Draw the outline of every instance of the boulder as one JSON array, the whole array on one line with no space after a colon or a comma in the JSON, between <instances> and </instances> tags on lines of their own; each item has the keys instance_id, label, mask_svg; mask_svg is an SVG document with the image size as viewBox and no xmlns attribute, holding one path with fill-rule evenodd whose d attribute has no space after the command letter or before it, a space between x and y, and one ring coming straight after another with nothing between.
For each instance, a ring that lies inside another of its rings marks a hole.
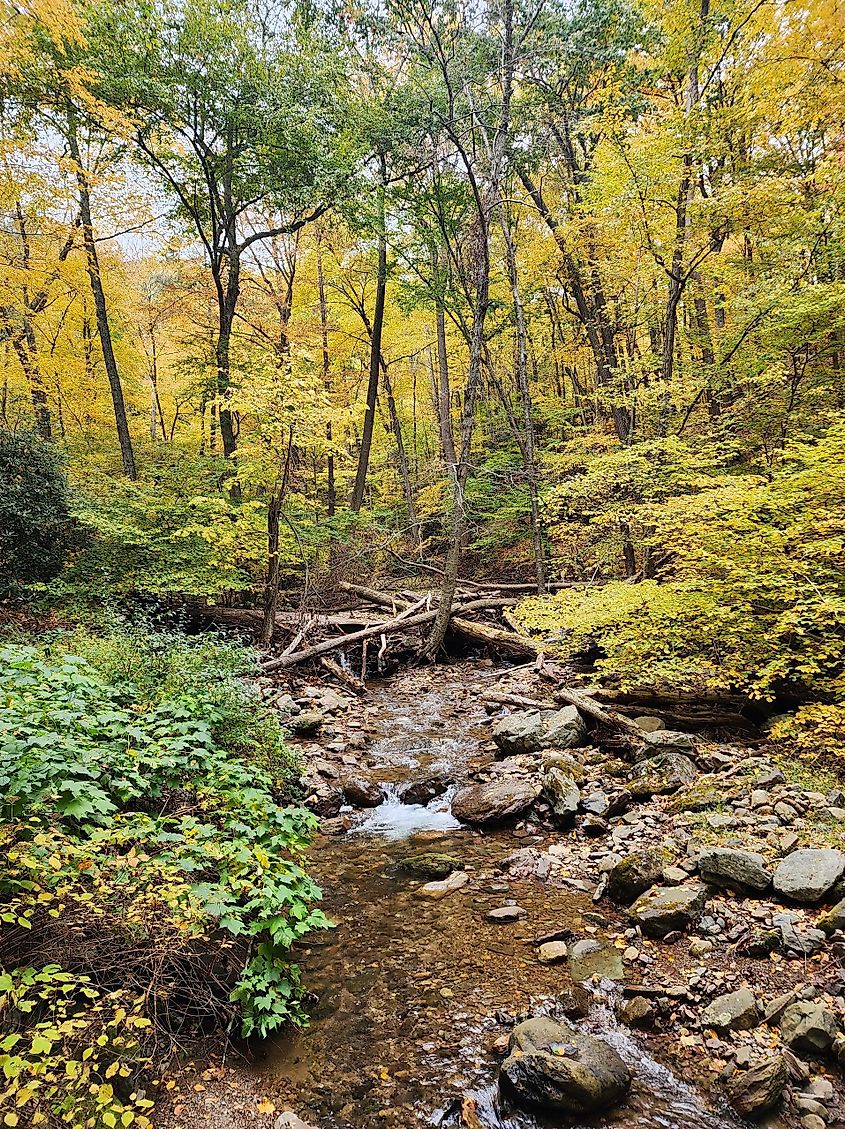
<instances>
[{"instance_id":1,"label":"boulder","mask_svg":"<svg viewBox=\"0 0 845 1129\"><path fill-rule=\"evenodd\" d=\"M771 879L765 868L765 862L762 856L754 852L729 848L710 848L703 851L699 858L699 869L702 879L710 885L752 889L761 891L767 888Z\"/></svg>"},{"instance_id":2,"label":"boulder","mask_svg":"<svg viewBox=\"0 0 845 1129\"><path fill-rule=\"evenodd\" d=\"M691 733L662 729L645 732L643 739L642 755L646 757L652 757L659 754L671 752L684 752L689 753L695 750L696 744L696 737Z\"/></svg>"},{"instance_id":3,"label":"boulder","mask_svg":"<svg viewBox=\"0 0 845 1129\"><path fill-rule=\"evenodd\" d=\"M716 997L705 1009L700 1016L702 1026L719 1030L749 1030L758 1024L759 1018L756 999L753 993L746 988Z\"/></svg>"},{"instance_id":4,"label":"boulder","mask_svg":"<svg viewBox=\"0 0 845 1129\"><path fill-rule=\"evenodd\" d=\"M549 803L555 823L560 826L571 826L574 822L578 809L581 796L579 787L574 780L559 768L551 767L546 770L543 776L543 792Z\"/></svg>"},{"instance_id":5,"label":"boulder","mask_svg":"<svg viewBox=\"0 0 845 1129\"><path fill-rule=\"evenodd\" d=\"M445 793L454 782L446 777L433 776L420 780L411 782L403 788L399 796L400 801L405 804L415 804L425 806L433 799Z\"/></svg>"},{"instance_id":6,"label":"boulder","mask_svg":"<svg viewBox=\"0 0 845 1129\"><path fill-rule=\"evenodd\" d=\"M570 1025L538 1017L519 1024L511 1034L508 1057L501 1066L500 1087L510 1099L524 1108L550 1113L585 1116L611 1108L624 1098L631 1086L631 1073L617 1052L603 1040L576 1032Z\"/></svg>"},{"instance_id":7,"label":"boulder","mask_svg":"<svg viewBox=\"0 0 845 1129\"><path fill-rule=\"evenodd\" d=\"M667 794L689 785L696 780L699 774L695 764L684 754L672 751L667 751L638 763L629 774L629 792L636 798L649 798L654 795Z\"/></svg>"},{"instance_id":8,"label":"boulder","mask_svg":"<svg viewBox=\"0 0 845 1129\"><path fill-rule=\"evenodd\" d=\"M629 905L648 889L660 881L664 869L673 862L673 853L665 848L655 847L633 852L614 865L608 874L607 894L615 902L625 905Z\"/></svg>"},{"instance_id":9,"label":"boulder","mask_svg":"<svg viewBox=\"0 0 845 1129\"><path fill-rule=\"evenodd\" d=\"M830 848L802 848L792 852L778 865L773 877L774 889L782 895L800 903L811 903L819 901L830 891L845 873L845 852Z\"/></svg>"},{"instance_id":10,"label":"boulder","mask_svg":"<svg viewBox=\"0 0 845 1129\"><path fill-rule=\"evenodd\" d=\"M297 736L310 736L317 732L322 726L325 719L323 713L317 710L305 710L289 718L285 724Z\"/></svg>"},{"instance_id":11,"label":"boulder","mask_svg":"<svg viewBox=\"0 0 845 1129\"><path fill-rule=\"evenodd\" d=\"M642 1027L649 1026L655 1019L655 1009L649 1000L642 996L634 996L623 1004L619 1013L621 1019L626 1025L634 1027Z\"/></svg>"},{"instance_id":12,"label":"boulder","mask_svg":"<svg viewBox=\"0 0 845 1129\"><path fill-rule=\"evenodd\" d=\"M833 1044L838 1034L838 1026L835 1014L825 1005L807 1001L793 1003L784 1011L781 1021L781 1034L784 1041L793 1051L815 1057L828 1051Z\"/></svg>"},{"instance_id":13,"label":"boulder","mask_svg":"<svg viewBox=\"0 0 845 1129\"><path fill-rule=\"evenodd\" d=\"M515 713L502 719L493 727L492 736L502 755L533 753L548 748L573 748L582 745L586 736L586 725L575 707L568 706L558 710L532 710Z\"/></svg>"},{"instance_id":14,"label":"boulder","mask_svg":"<svg viewBox=\"0 0 845 1129\"><path fill-rule=\"evenodd\" d=\"M726 1087L727 1098L733 1109L743 1117L754 1119L773 1111L780 1103L785 1089L788 1083L788 1068L782 1055L774 1055L754 1062L748 1069L736 1072L729 1080Z\"/></svg>"},{"instance_id":15,"label":"boulder","mask_svg":"<svg viewBox=\"0 0 845 1129\"><path fill-rule=\"evenodd\" d=\"M663 720L657 716L649 715L642 715L632 718L635 725L644 733L652 733L665 730L665 726Z\"/></svg>"},{"instance_id":16,"label":"boulder","mask_svg":"<svg viewBox=\"0 0 845 1129\"><path fill-rule=\"evenodd\" d=\"M413 877L426 881L441 880L446 878L455 871L460 869L461 863L456 857L446 854L434 852L425 852L401 859L397 864L397 870Z\"/></svg>"},{"instance_id":17,"label":"boulder","mask_svg":"<svg viewBox=\"0 0 845 1129\"><path fill-rule=\"evenodd\" d=\"M371 808L379 806L384 801L384 795L379 785L370 778L362 775L350 775L343 778L340 782L345 801L354 807L363 808Z\"/></svg>"},{"instance_id":18,"label":"boulder","mask_svg":"<svg viewBox=\"0 0 845 1129\"><path fill-rule=\"evenodd\" d=\"M703 884L671 887L656 887L644 894L634 903L629 912L631 918L642 930L645 935L661 939L670 933L683 930L696 921L701 914L708 897L708 889Z\"/></svg>"},{"instance_id":19,"label":"boulder","mask_svg":"<svg viewBox=\"0 0 845 1129\"><path fill-rule=\"evenodd\" d=\"M528 808L540 794L540 785L535 781L512 777L463 788L457 793L452 804L452 814L463 822L481 825L501 822L519 814Z\"/></svg>"}]
</instances>

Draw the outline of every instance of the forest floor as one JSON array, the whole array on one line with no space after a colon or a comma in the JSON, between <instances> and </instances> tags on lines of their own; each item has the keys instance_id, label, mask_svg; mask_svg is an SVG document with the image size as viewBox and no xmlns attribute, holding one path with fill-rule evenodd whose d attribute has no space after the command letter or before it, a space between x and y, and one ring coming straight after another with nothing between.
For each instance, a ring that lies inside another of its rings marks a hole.
<instances>
[{"instance_id":1,"label":"forest floor","mask_svg":"<svg viewBox=\"0 0 845 1129\"><path fill-rule=\"evenodd\" d=\"M501 756L490 729L511 710L490 699L500 696L544 697L549 689L530 668L507 670L483 661L407 671L372 685L366 697L351 697L296 673L279 705L301 731L309 803L321 816L321 832L309 859L337 928L315 937L297 955L310 996L312 1026L255 1047L251 1062L231 1057L184 1070L158 1110L161 1129L226 1129L247 1125L294 1129L360 1129L432 1125L524 1129L545 1123L509 1107L498 1095L497 1073L513 1023L534 1014L564 1014L610 1042L630 1065L635 1080L628 1100L601 1123L667 1129L717 1129L737 1123L722 1095L747 1095L754 1067L781 1057L790 1077L785 1100L765 1124L813 1129L845 1125L841 1023L845 1011L842 934L818 918L836 891L803 903L774 892L767 878L785 857L806 848L843 847L845 797L829 779L776 763L764 745L733 744L704 733L673 742L654 733L645 751L606 731L582 732L575 747ZM706 905L664 927L647 908L637 921L629 903L652 886L706 891ZM765 890L700 872L709 849L754 880L758 862L726 852L749 851L762 857ZM578 786L557 800L540 789L551 764ZM517 807L509 820L487 819L481 808L491 799ZM452 809L473 813L474 829L456 818Z\"/></svg>"}]
</instances>

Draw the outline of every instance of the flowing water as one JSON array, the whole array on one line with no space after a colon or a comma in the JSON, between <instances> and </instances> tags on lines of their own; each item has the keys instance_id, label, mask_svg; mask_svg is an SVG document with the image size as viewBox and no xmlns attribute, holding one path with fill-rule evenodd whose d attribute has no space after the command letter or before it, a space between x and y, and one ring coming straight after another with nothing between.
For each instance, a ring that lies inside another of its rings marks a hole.
<instances>
[{"instance_id":1,"label":"flowing water","mask_svg":"<svg viewBox=\"0 0 845 1129\"><path fill-rule=\"evenodd\" d=\"M405 676L373 688L367 702L377 707L379 733L368 752L386 797L380 807L355 815L355 826L344 836L325 838L312 851L311 868L324 886L326 911L338 926L312 942L299 961L313 999L311 1028L267 1044L265 1058L254 1065L255 1083L262 1093L321 1129L362 1129L465 1125L473 1129L532 1129L544 1123L503 1104L495 1083L500 1056L492 1048L515 1018L555 1009L555 998L570 982L566 967L540 965L530 944L538 934L565 927L579 933L587 926L583 916L595 908L586 895L538 881L508 881L496 867L504 857L533 840L505 831L483 836L462 828L449 811L452 789L426 806L401 803L401 786L440 772L459 780L479 758L485 731L480 696L490 683L463 670L464 678ZM648 1055L641 1043L617 1024L599 989L595 1007L582 1026L610 1041L633 1069L636 1081L626 1104L593 1124L661 1129L722 1129L735 1124ZM437 902L419 897L420 882L397 871L396 862L412 853L433 850L458 856L473 878L469 885ZM487 910L515 900L526 912L525 919L505 926L487 921Z\"/></svg>"}]
</instances>

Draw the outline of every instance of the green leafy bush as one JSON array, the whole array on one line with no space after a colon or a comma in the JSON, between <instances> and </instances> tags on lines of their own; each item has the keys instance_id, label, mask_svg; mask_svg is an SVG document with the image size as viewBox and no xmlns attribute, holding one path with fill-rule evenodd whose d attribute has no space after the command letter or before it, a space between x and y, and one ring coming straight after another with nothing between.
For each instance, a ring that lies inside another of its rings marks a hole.
<instances>
[{"instance_id":1,"label":"green leafy bush","mask_svg":"<svg viewBox=\"0 0 845 1129\"><path fill-rule=\"evenodd\" d=\"M138 648L118 635L100 641L80 634L74 640L89 658L66 652L67 638L56 639L47 650L13 644L0 649L0 792L6 821L0 829L0 960L6 969L0 1007L15 1008L22 1039L34 1040L51 1007L19 1008L14 995L23 979L63 976L86 988L71 988L73 1029L96 1023L91 1009L109 1009L117 993L143 999L136 1014L153 1022L131 1063L115 1055L133 1074L151 1045L239 1025L244 1035L265 1035L287 1021L304 1022L299 975L288 959L291 945L309 931L329 924L314 904L321 894L303 868L303 851L315 827L311 814L278 801L278 783L263 765L244 756L253 733L283 756L279 732L250 718L260 705L239 683L240 649L157 638ZM20 1039L0 1053L9 1098L52 1072L18 1060ZM37 1086L38 1108L63 1116L73 1093L66 1087ZM143 1116L142 1107L127 1105L115 1112L105 1103L92 1124L110 1126L112 1114ZM110 1084L105 1057L96 1085Z\"/></svg>"},{"instance_id":2,"label":"green leafy bush","mask_svg":"<svg viewBox=\"0 0 845 1129\"><path fill-rule=\"evenodd\" d=\"M687 690L739 690L753 698L773 700L782 695L824 704L804 711L788 731L795 740L799 724L803 752L814 747L813 733L839 749L845 684L845 428L838 427L817 441L788 447L781 465L771 475L720 476L704 487L639 506L636 517L648 532L647 542L662 561L658 577L638 584L610 583L601 588L524 601L517 614L525 628L546 637L548 646L566 654L596 644L602 653L598 669L622 685L658 684Z\"/></svg>"},{"instance_id":3,"label":"green leafy bush","mask_svg":"<svg viewBox=\"0 0 845 1129\"><path fill-rule=\"evenodd\" d=\"M13 432L0 428L0 587L5 595L17 585L49 580L60 571L73 537L73 525L69 511L68 491L59 453L52 444L29 432Z\"/></svg>"}]
</instances>

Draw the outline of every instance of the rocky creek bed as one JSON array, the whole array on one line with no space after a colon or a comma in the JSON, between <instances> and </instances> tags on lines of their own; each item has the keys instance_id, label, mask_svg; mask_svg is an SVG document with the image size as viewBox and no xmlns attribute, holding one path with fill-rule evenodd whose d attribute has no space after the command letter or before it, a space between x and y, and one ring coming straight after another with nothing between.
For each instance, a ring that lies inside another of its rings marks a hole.
<instances>
[{"instance_id":1,"label":"rocky creek bed","mask_svg":"<svg viewBox=\"0 0 845 1129\"><path fill-rule=\"evenodd\" d=\"M764 748L736 746L660 729L660 719L642 720L642 740L602 731L572 708L536 711L492 700L542 698L547 689L531 670L503 671L480 664L410 671L374 686L363 700L300 682L278 701L305 750L307 800L322 819L310 865L325 890L325 909L338 925L297 954L312 1000L312 1025L256 1048L254 1062L214 1062L181 1077L161 1125L176 1127L265 1125L280 1129L359 1129L422 1126L513 1127L596 1124L672 1129L728 1127L750 1116L766 1125L812 1129L845 1126L845 842L845 798L838 788L778 765Z\"/></svg>"}]
</instances>

